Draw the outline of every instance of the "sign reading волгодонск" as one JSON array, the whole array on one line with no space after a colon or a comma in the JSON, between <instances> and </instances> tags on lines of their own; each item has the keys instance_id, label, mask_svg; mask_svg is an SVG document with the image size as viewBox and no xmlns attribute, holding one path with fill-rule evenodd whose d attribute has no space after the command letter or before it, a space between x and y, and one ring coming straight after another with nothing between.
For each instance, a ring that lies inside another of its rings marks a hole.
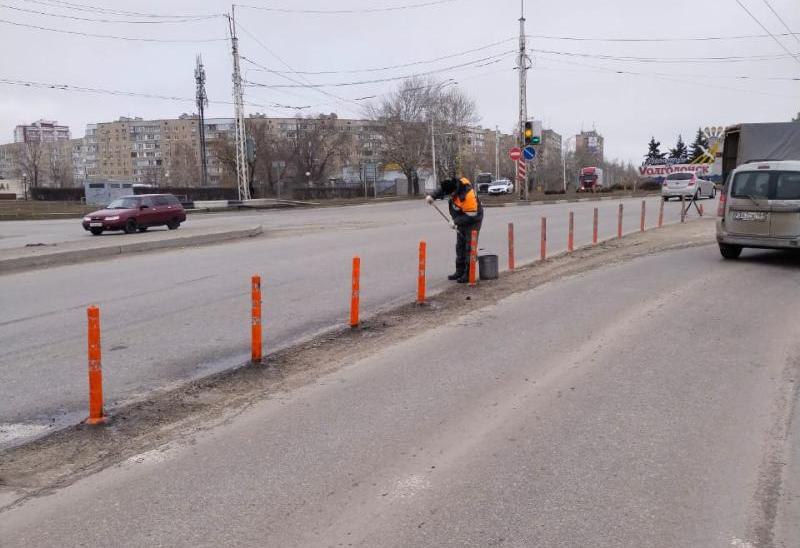
<instances>
[{"instance_id":1,"label":"sign reading \u0432\u043e\u043b\u0433\u043e\u0434\u043e\u043d\u0441\u043a","mask_svg":"<svg viewBox=\"0 0 800 548\"><path fill-rule=\"evenodd\" d=\"M677 164L665 165L667 164L655 165L650 164L648 165L639 166L639 173L641 177L654 177L665 176L670 174L683 172L703 174L708 174L711 166L708 164Z\"/></svg>"}]
</instances>

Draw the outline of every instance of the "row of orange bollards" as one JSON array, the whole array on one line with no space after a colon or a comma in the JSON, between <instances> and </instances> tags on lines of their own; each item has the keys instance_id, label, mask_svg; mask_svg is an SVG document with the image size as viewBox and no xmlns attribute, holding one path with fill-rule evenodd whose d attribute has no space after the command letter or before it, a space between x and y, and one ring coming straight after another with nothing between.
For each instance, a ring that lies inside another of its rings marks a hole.
<instances>
[{"instance_id":1,"label":"row of orange bollards","mask_svg":"<svg viewBox=\"0 0 800 548\"><path fill-rule=\"evenodd\" d=\"M107 421L104 411L100 329L100 312L98 306L91 306L87 308L88 332L89 416L85 423L92 425L101 424ZM251 359L253 363L260 363L263 358L262 309L262 295L261 278L258 274L251 277ZM350 310L350 326L355 329L359 324L361 258L357 256L352 259L351 297ZM420 241L417 275L417 304L424 304L426 297L426 260L427 250L425 241ZM478 232L473 230L471 234L468 279L470 287L477 284L477 250ZM515 271L515 259L514 224L508 223L508 271ZM547 257L547 217L541 217L540 259L544 261ZM574 251L574 213L569 211L567 248L570 253ZM594 208L593 217L592 245L598 245L598 208ZM623 205L619 204L617 237L622 238ZM640 223L640 230L645 231L646 202L642 200ZM658 228L663 227L664 204L662 200L658 220Z\"/></svg>"}]
</instances>

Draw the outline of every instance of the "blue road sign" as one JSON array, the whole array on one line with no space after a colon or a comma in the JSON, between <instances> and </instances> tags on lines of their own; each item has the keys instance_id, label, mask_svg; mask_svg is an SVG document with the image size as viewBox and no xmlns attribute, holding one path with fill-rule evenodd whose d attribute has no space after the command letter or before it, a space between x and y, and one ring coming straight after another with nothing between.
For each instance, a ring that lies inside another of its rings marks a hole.
<instances>
[{"instance_id":1,"label":"blue road sign","mask_svg":"<svg viewBox=\"0 0 800 548\"><path fill-rule=\"evenodd\" d=\"M533 146L529 145L530 146L526 146L523 150L523 155L526 160L532 160L535 158L536 152Z\"/></svg>"}]
</instances>

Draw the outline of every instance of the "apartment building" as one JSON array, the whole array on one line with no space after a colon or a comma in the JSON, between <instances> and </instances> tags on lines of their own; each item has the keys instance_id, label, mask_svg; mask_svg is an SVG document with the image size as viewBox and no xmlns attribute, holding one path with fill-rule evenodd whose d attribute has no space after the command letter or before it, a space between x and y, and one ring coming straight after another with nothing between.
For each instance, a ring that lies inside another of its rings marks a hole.
<instances>
[{"instance_id":1,"label":"apartment building","mask_svg":"<svg viewBox=\"0 0 800 548\"><path fill-rule=\"evenodd\" d=\"M585 165L580 167L595 166L601 166L604 160L604 138L594 129L590 131L584 131L575 136L575 149L576 157L580 158Z\"/></svg>"},{"instance_id":2,"label":"apartment building","mask_svg":"<svg viewBox=\"0 0 800 548\"><path fill-rule=\"evenodd\" d=\"M21 143L36 142L45 143L63 141L67 141L71 139L70 130L68 126L58 125L57 121L50 121L41 119L31 124L15 126L14 135L14 143Z\"/></svg>"}]
</instances>

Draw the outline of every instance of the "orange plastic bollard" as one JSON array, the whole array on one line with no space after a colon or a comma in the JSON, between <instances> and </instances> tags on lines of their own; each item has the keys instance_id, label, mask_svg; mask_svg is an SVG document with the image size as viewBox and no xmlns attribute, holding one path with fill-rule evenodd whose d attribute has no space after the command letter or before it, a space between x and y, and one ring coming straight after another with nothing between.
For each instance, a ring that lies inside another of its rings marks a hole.
<instances>
[{"instance_id":1,"label":"orange plastic bollard","mask_svg":"<svg viewBox=\"0 0 800 548\"><path fill-rule=\"evenodd\" d=\"M471 231L470 247L469 270L469 286L475 286L477 282L477 273L478 233L475 229Z\"/></svg>"},{"instance_id":2,"label":"orange plastic bollard","mask_svg":"<svg viewBox=\"0 0 800 548\"><path fill-rule=\"evenodd\" d=\"M640 231L643 232L645 231L645 224L646 206L646 202L644 199L641 204L641 210L640 227Z\"/></svg>"},{"instance_id":3,"label":"orange plastic bollard","mask_svg":"<svg viewBox=\"0 0 800 548\"><path fill-rule=\"evenodd\" d=\"M703 204L699 204L699 213L701 217L704 216L704 208Z\"/></svg>"},{"instance_id":4,"label":"orange plastic bollard","mask_svg":"<svg viewBox=\"0 0 800 548\"><path fill-rule=\"evenodd\" d=\"M540 249L540 258L542 261L546 260L547 248L546 222L546 217L541 217L541 226Z\"/></svg>"},{"instance_id":5,"label":"orange plastic bollard","mask_svg":"<svg viewBox=\"0 0 800 548\"><path fill-rule=\"evenodd\" d=\"M253 275L251 279L251 358L253 363L260 363L262 359L262 305L261 282L261 277L257 275Z\"/></svg>"},{"instance_id":6,"label":"orange plastic bollard","mask_svg":"<svg viewBox=\"0 0 800 548\"><path fill-rule=\"evenodd\" d=\"M357 256L352 259L352 281L351 300L350 323L351 328L356 328L359 324L359 312L360 290L360 258Z\"/></svg>"},{"instance_id":7,"label":"orange plastic bollard","mask_svg":"<svg viewBox=\"0 0 800 548\"><path fill-rule=\"evenodd\" d=\"M593 219L593 228L592 245L598 245L598 223L599 219L598 218L599 214L598 212L598 208L594 208Z\"/></svg>"},{"instance_id":8,"label":"orange plastic bollard","mask_svg":"<svg viewBox=\"0 0 800 548\"><path fill-rule=\"evenodd\" d=\"M515 262L514 239L514 227L513 223L508 223L508 267L511 272L515 269Z\"/></svg>"},{"instance_id":9,"label":"orange plastic bollard","mask_svg":"<svg viewBox=\"0 0 800 548\"><path fill-rule=\"evenodd\" d=\"M89 391L89 416L86 420L87 424L93 425L105 423L107 419L104 414L103 395L103 388L101 360L100 321L99 308L95 306L91 306L87 308L88 328L88 369Z\"/></svg>"},{"instance_id":10,"label":"orange plastic bollard","mask_svg":"<svg viewBox=\"0 0 800 548\"><path fill-rule=\"evenodd\" d=\"M574 214L571 210L569 213L568 240L567 245L568 252L573 252L574 248Z\"/></svg>"},{"instance_id":11,"label":"orange plastic bollard","mask_svg":"<svg viewBox=\"0 0 800 548\"><path fill-rule=\"evenodd\" d=\"M663 226L664 206L664 201L663 198L660 202L659 216L658 221L658 228L662 228Z\"/></svg>"},{"instance_id":12,"label":"orange plastic bollard","mask_svg":"<svg viewBox=\"0 0 800 548\"><path fill-rule=\"evenodd\" d=\"M418 278L417 297L417 304L424 304L425 300L426 282L426 241L420 241L419 244Z\"/></svg>"},{"instance_id":13,"label":"orange plastic bollard","mask_svg":"<svg viewBox=\"0 0 800 548\"><path fill-rule=\"evenodd\" d=\"M618 215L618 225L617 238L621 238L623 234L623 204L619 204Z\"/></svg>"}]
</instances>

